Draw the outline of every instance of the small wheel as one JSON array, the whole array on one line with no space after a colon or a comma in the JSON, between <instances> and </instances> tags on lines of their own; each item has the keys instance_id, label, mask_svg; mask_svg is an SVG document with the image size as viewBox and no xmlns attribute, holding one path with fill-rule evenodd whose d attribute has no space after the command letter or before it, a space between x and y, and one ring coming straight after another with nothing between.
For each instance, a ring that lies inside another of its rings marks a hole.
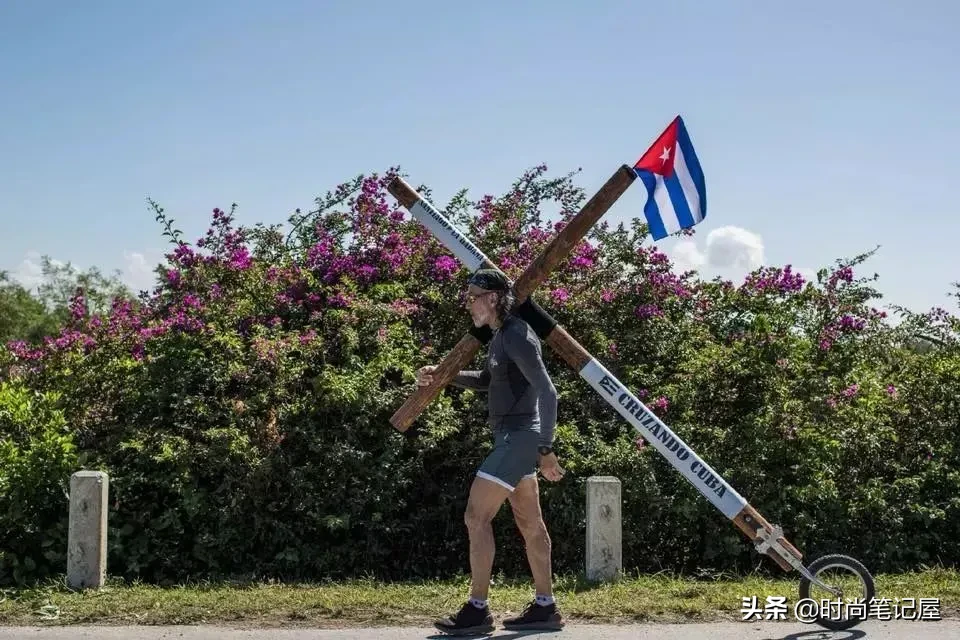
<instances>
[{"instance_id":1,"label":"small wheel","mask_svg":"<svg viewBox=\"0 0 960 640\"><path fill-rule=\"evenodd\" d=\"M867 618L870 605L875 595L875 587L873 577L864 565L852 557L840 554L830 554L817 558L805 568L822 582L832 588L839 589L839 594L825 590L805 576L801 577L799 588L800 601L811 600L816 604L816 617L806 621L813 622L830 630L843 630L851 628ZM855 604L854 615L850 614L850 603Z\"/></svg>"}]
</instances>

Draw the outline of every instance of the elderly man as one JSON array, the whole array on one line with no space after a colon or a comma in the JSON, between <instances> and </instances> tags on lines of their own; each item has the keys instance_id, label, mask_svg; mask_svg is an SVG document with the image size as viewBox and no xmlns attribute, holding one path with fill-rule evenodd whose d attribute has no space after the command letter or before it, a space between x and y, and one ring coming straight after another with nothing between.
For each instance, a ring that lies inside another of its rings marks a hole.
<instances>
[{"instance_id":1,"label":"elderly man","mask_svg":"<svg viewBox=\"0 0 960 640\"><path fill-rule=\"evenodd\" d=\"M434 623L438 629L449 634L489 633L494 627L487 600L495 549L492 521L505 499L509 499L517 526L524 538L528 560L534 580L535 597L518 617L503 620L504 627L513 630L553 630L562 628L563 622L552 593L551 541L541 513L537 475L537 467L548 481L559 481L564 474L552 449L557 409L557 393L543 362L540 340L528 323L510 312L514 302L509 283L501 272L482 268L470 277L466 294L466 306L476 327L488 326L493 332L485 368L481 371L462 371L451 381L454 386L488 393L488 421L494 433L494 448L480 466L472 483L465 515L470 547L471 587L470 598L457 613ZM417 372L418 385L430 385L435 366L425 366Z\"/></svg>"}]
</instances>

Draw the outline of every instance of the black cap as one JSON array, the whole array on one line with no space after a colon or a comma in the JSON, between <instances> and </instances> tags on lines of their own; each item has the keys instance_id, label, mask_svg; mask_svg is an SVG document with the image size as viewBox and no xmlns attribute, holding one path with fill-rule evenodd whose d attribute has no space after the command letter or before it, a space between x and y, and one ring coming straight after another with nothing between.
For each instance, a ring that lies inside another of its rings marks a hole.
<instances>
[{"instance_id":1,"label":"black cap","mask_svg":"<svg viewBox=\"0 0 960 640\"><path fill-rule=\"evenodd\" d=\"M497 290L506 291L510 289L510 284L505 275L496 269L483 268L478 270L472 274L467 283L472 284L486 290Z\"/></svg>"}]
</instances>

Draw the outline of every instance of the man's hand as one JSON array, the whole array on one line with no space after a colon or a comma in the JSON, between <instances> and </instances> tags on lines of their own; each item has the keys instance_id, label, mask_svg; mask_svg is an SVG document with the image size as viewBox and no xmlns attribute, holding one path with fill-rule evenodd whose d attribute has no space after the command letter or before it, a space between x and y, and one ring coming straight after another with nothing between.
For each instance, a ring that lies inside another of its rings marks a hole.
<instances>
[{"instance_id":1,"label":"man's hand","mask_svg":"<svg viewBox=\"0 0 960 640\"><path fill-rule=\"evenodd\" d=\"M555 482L561 480L564 474L564 470L560 466L555 452L549 454L540 456L540 469L541 473L545 479Z\"/></svg>"},{"instance_id":2,"label":"man's hand","mask_svg":"<svg viewBox=\"0 0 960 640\"><path fill-rule=\"evenodd\" d=\"M428 365L418 369L416 376L416 381L419 386L426 386L432 383L433 378L432 373L436 370L437 366L435 365Z\"/></svg>"}]
</instances>

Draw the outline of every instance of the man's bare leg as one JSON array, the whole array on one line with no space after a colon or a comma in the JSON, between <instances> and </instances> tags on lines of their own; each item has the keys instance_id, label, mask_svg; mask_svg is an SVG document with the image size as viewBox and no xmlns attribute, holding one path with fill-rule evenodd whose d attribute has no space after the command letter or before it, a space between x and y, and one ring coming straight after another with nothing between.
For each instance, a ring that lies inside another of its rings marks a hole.
<instances>
[{"instance_id":1,"label":"man's bare leg","mask_svg":"<svg viewBox=\"0 0 960 640\"><path fill-rule=\"evenodd\" d=\"M513 493L508 495L516 523L526 543L526 551L537 595L552 596L552 564L551 559L552 543L543 519L540 505L538 480L535 476L522 479Z\"/></svg>"},{"instance_id":2,"label":"man's bare leg","mask_svg":"<svg viewBox=\"0 0 960 640\"><path fill-rule=\"evenodd\" d=\"M486 478L476 477L472 484L465 514L465 523L468 529L470 552L471 580L471 599L486 600L488 596L495 551L495 542L491 522L510 493L509 489Z\"/></svg>"}]
</instances>

